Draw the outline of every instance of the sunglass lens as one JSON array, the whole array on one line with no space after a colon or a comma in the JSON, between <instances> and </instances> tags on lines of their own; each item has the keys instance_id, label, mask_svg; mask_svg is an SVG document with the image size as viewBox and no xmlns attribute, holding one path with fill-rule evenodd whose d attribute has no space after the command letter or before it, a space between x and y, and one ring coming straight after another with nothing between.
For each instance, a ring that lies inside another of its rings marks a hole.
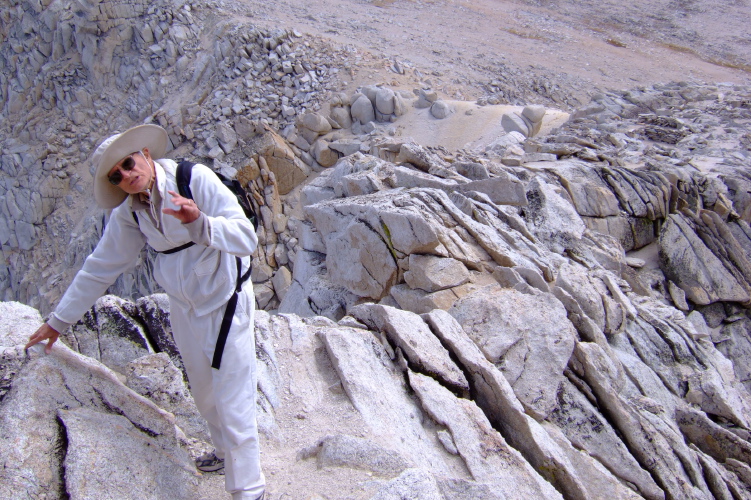
<instances>
[{"instance_id":1,"label":"sunglass lens","mask_svg":"<svg viewBox=\"0 0 751 500\"><path fill-rule=\"evenodd\" d=\"M123 179L123 177L119 169L117 171L107 178L112 185L117 186L120 184Z\"/></svg>"},{"instance_id":2,"label":"sunglass lens","mask_svg":"<svg viewBox=\"0 0 751 500\"><path fill-rule=\"evenodd\" d=\"M131 155L123 160L121 167L124 170L129 171L133 169L135 164L135 161Z\"/></svg>"}]
</instances>

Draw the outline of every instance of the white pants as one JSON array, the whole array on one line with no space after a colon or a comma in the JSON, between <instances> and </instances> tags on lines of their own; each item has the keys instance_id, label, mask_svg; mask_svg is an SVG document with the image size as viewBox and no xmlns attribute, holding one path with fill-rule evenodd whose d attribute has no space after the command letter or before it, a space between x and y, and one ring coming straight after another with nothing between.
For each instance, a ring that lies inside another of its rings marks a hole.
<instances>
[{"instance_id":1,"label":"white pants","mask_svg":"<svg viewBox=\"0 0 751 500\"><path fill-rule=\"evenodd\" d=\"M191 309L183 309L171 302L171 320L173 335L188 375L191 391L201 415L207 420L217 457L225 459L225 487L234 500L257 499L265 489L265 479L260 467L259 445L256 418L256 372L255 339L253 324L255 301L249 284L249 290L240 292L235 313L224 350L219 371L211 367L215 347L225 307L204 316L197 317Z\"/></svg>"}]
</instances>

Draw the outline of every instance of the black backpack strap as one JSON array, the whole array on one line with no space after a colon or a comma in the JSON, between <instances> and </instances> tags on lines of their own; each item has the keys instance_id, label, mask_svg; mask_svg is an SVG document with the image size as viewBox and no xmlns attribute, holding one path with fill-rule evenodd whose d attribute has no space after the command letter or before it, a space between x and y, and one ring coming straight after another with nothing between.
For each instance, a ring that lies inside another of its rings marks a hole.
<instances>
[{"instance_id":1,"label":"black backpack strap","mask_svg":"<svg viewBox=\"0 0 751 500\"><path fill-rule=\"evenodd\" d=\"M166 254L171 254L184 250L196 244L192 241L187 243L180 246L163 251L157 251L157 253Z\"/></svg>"},{"instance_id":2,"label":"black backpack strap","mask_svg":"<svg viewBox=\"0 0 751 500\"><path fill-rule=\"evenodd\" d=\"M242 260L236 256L237 272L237 281L235 289L226 306L225 312L223 316L220 329L215 348L211 367L219 370L224 349L235 312L239 294L243 284L250 276L252 266L249 266L248 270L245 274L241 274Z\"/></svg>"},{"instance_id":3,"label":"black backpack strap","mask_svg":"<svg viewBox=\"0 0 751 500\"><path fill-rule=\"evenodd\" d=\"M195 163L186 160L182 160L178 165L176 175L176 182L178 189L178 193L182 196L189 199L194 199L190 187L192 168L195 164Z\"/></svg>"}]
</instances>

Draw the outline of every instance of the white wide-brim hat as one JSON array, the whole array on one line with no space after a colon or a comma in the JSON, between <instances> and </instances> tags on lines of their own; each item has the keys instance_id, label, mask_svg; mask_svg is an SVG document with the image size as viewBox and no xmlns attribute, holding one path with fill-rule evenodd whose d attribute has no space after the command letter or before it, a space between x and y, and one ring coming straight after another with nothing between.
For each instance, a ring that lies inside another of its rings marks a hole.
<instances>
[{"instance_id":1,"label":"white wide-brim hat","mask_svg":"<svg viewBox=\"0 0 751 500\"><path fill-rule=\"evenodd\" d=\"M110 136L99 145L92 157L92 161L95 168L94 181L94 196L97 204L104 209L111 209L117 207L124 201L128 194L117 186L112 185L108 179L108 173L118 162L130 154L148 148L151 159L161 159L166 152L168 144L168 134L161 126L150 124L144 124L132 128L124 132Z\"/></svg>"}]
</instances>

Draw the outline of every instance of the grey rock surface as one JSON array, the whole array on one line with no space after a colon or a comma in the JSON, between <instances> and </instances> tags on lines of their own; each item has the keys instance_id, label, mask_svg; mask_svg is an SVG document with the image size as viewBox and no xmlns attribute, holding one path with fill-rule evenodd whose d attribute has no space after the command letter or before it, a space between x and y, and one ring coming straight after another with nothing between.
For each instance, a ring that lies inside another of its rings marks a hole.
<instances>
[{"instance_id":1,"label":"grey rock surface","mask_svg":"<svg viewBox=\"0 0 751 500\"><path fill-rule=\"evenodd\" d=\"M59 341L49 356L40 355L41 347L35 347L31 357L14 377L13 385L0 403L0 433L10 446L4 447L1 453L4 463L9 464L4 470L0 488L4 498L14 498L21 490L36 495L52 494L57 496L74 488L83 488L86 483L79 480L82 468L91 474L91 462L84 458L91 453L84 451L100 433L99 426L76 426L76 438L83 448L75 450L84 462L71 463L71 470L78 471L69 477L62 461L66 456L57 452L68 445L69 438L57 416L61 408L71 411L78 409L95 413L105 419L116 418L128 423L131 440L128 445L121 441L121 446L144 446L146 441L160 459L167 458L159 467L152 467L150 474L130 476L121 462L123 454L103 455L98 463L97 472L115 468L123 473L112 486L120 489L130 482L130 487L145 491L167 491L158 486L159 480L167 488L176 477L183 478L174 487L189 493L196 483L191 477L193 465L186 453L178 444L174 417L123 385L112 371L97 361L74 352ZM87 498L89 494L84 489L79 498Z\"/></svg>"},{"instance_id":2,"label":"grey rock surface","mask_svg":"<svg viewBox=\"0 0 751 500\"><path fill-rule=\"evenodd\" d=\"M480 348L488 360L498 366L529 413L540 419L545 419L557 405L556 398L559 384L564 380L564 372L576 342L576 331L567 318L565 309L559 301L550 294L527 295L514 290L497 288L478 290L457 301L449 311Z\"/></svg>"},{"instance_id":3,"label":"grey rock surface","mask_svg":"<svg viewBox=\"0 0 751 500\"><path fill-rule=\"evenodd\" d=\"M349 314L373 330L384 332L391 343L402 351L407 361L421 371L440 380L443 384L460 393L466 394L470 388L464 375L451 359L449 353L441 345L438 338L434 336L427 326L417 315L388 306L371 304L361 304L350 309Z\"/></svg>"},{"instance_id":4,"label":"grey rock surface","mask_svg":"<svg viewBox=\"0 0 751 500\"><path fill-rule=\"evenodd\" d=\"M748 302L751 298L748 291L747 279L743 274L748 262L736 260L723 259L712 251L697 233L706 227L701 220L692 220L680 214L676 214L668 217L660 238L661 262L667 274L686 294L693 303L704 305L717 301ZM732 243L737 243L727 230L717 236L721 238L725 236L731 239L726 245L731 248ZM740 264L740 270L735 263Z\"/></svg>"},{"instance_id":5,"label":"grey rock surface","mask_svg":"<svg viewBox=\"0 0 751 500\"><path fill-rule=\"evenodd\" d=\"M65 429L67 446L64 464L65 476L65 490L71 498L90 498L94 497L160 499L168 497L186 498L195 494L198 474L192 460L184 453L174 453L173 462L164 459L164 450L125 417L81 407L69 410L59 410L58 415ZM122 467L122 457L139 457L130 461L129 467Z\"/></svg>"},{"instance_id":6,"label":"grey rock surface","mask_svg":"<svg viewBox=\"0 0 751 500\"><path fill-rule=\"evenodd\" d=\"M319 449L317 453L318 467L347 467L367 470L379 475L392 476L399 474L410 467L410 463L393 451L374 444L364 439L345 435L326 436L319 444Z\"/></svg>"},{"instance_id":7,"label":"grey rock surface","mask_svg":"<svg viewBox=\"0 0 751 500\"><path fill-rule=\"evenodd\" d=\"M431 378L426 376L409 372L410 385L416 392L424 408L439 423L448 427L460 453L475 480L493 484L504 496L527 495L544 498L562 498L549 483L542 478L522 457L519 453L508 446L500 435L492 427L478 407L457 398ZM499 478L499 470L504 473Z\"/></svg>"}]
</instances>

